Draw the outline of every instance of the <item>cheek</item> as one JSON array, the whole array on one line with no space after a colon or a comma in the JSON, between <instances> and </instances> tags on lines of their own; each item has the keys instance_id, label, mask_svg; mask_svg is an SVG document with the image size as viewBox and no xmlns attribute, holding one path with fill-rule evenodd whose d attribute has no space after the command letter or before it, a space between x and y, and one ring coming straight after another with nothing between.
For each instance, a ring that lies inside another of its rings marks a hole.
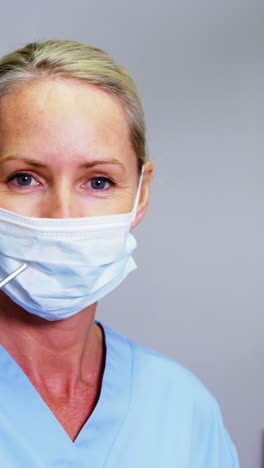
<instances>
[{"instance_id":1,"label":"cheek","mask_svg":"<svg viewBox=\"0 0 264 468\"><path fill-rule=\"evenodd\" d=\"M39 217L38 210L36 204L33 200L28 199L26 200L21 196L19 197L15 194L10 193L0 192L0 208L2 208L8 210L12 212L26 216L30 216Z\"/></svg>"},{"instance_id":2,"label":"cheek","mask_svg":"<svg viewBox=\"0 0 264 468\"><path fill-rule=\"evenodd\" d=\"M79 205L80 216L86 217L93 216L97 216L112 215L128 213L133 210L136 194L136 190L128 189L128 190L116 192L116 193L108 198L103 197L101 199L82 197L78 201Z\"/></svg>"}]
</instances>

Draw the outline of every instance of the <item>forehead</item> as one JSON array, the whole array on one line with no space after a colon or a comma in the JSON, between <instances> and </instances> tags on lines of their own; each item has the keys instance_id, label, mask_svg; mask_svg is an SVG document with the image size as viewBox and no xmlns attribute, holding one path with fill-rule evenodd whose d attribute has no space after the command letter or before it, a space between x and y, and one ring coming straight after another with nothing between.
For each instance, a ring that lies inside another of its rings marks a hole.
<instances>
[{"instance_id":1,"label":"forehead","mask_svg":"<svg viewBox=\"0 0 264 468\"><path fill-rule=\"evenodd\" d=\"M131 145L129 127L122 105L117 98L107 92L92 85L82 84L68 80L46 79L28 83L1 99L0 125L1 145L31 147L33 151L43 141L54 149L61 149L62 145L68 149L82 151L93 148L102 149L122 155L136 159Z\"/></svg>"}]
</instances>

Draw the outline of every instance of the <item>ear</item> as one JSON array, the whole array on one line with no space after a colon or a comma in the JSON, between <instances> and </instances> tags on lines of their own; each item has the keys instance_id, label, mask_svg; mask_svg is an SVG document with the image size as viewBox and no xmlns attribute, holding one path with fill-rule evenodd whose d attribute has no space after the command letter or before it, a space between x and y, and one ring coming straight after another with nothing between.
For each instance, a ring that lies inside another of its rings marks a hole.
<instances>
[{"instance_id":1,"label":"ear","mask_svg":"<svg viewBox=\"0 0 264 468\"><path fill-rule=\"evenodd\" d=\"M137 212L134 220L132 224L131 229L135 228L141 221L145 215L147 210L149 198L149 194L151 181L153 172L153 163L151 162L146 162L144 165L144 171L140 194L138 204Z\"/></svg>"}]
</instances>

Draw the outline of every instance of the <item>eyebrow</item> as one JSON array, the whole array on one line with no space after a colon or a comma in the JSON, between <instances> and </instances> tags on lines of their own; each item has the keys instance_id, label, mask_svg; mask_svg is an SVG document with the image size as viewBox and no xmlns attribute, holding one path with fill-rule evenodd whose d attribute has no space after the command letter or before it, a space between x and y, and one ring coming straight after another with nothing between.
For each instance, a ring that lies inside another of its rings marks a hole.
<instances>
[{"instance_id":1,"label":"eyebrow","mask_svg":"<svg viewBox=\"0 0 264 468\"><path fill-rule=\"evenodd\" d=\"M90 168L97 165L101 165L112 164L117 165L124 169L124 165L117 159L113 158L113 159L106 160L98 159L93 160L84 162L79 165L80 168ZM47 165L39 161L28 158L22 158L15 156L9 155L11 156L8 156L0 157L0 163L4 161L16 160L22 162L24 162L34 167L47 168Z\"/></svg>"}]
</instances>

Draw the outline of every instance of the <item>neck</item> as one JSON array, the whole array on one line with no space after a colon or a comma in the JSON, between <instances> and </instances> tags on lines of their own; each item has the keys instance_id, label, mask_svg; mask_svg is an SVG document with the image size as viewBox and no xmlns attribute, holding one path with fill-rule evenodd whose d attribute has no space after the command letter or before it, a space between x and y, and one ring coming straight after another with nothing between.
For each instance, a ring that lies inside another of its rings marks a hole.
<instances>
[{"instance_id":1,"label":"neck","mask_svg":"<svg viewBox=\"0 0 264 468\"><path fill-rule=\"evenodd\" d=\"M74 391L75 382L81 379L88 383L93 381L102 365L103 357L103 338L101 329L94 321L96 304L88 307L77 314L65 320L50 322L32 314L27 313L1 291L0 296L0 342L16 361L32 381L42 385L50 386L51 391L61 392L63 388L67 388L67 392Z\"/></svg>"}]
</instances>

